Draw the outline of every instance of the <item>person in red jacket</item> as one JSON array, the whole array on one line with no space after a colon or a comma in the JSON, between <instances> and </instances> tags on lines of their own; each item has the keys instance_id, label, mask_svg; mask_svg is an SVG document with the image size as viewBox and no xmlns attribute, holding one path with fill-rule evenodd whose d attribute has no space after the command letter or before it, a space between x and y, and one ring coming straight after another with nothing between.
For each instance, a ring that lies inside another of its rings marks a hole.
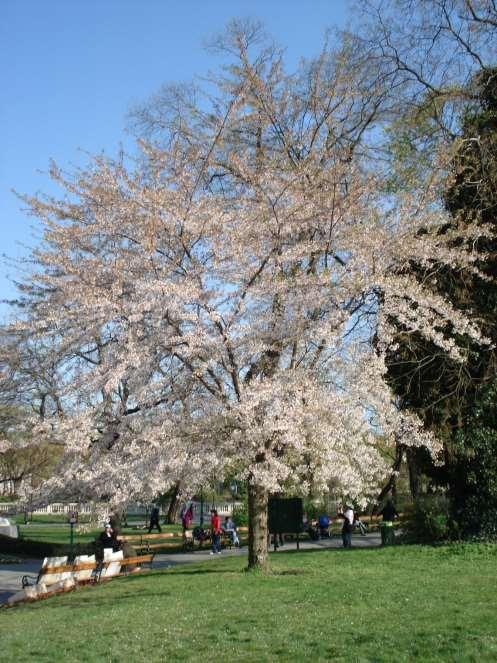
<instances>
[{"instance_id":1,"label":"person in red jacket","mask_svg":"<svg viewBox=\"0 0 497 663\"><path fill-rule=\"evenodd\" d=\"M212 550L210 554L221 554L221 520L218 514L216 509L211 509L211 528Z\"/></svg>"}]
</instances>

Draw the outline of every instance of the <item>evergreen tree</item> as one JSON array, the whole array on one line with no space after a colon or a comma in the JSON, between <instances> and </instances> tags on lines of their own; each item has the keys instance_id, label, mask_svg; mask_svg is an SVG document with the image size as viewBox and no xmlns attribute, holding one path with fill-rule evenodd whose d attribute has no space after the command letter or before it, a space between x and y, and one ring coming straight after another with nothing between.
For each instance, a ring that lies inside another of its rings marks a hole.
<instances>
[{"instance_id":1,"label":"evergreen tree","mask_svg":"<svg viewBox=\"0 0 497 663\"><path fill-rule=\"evenodd\" d=\"M468 473L468 462L473 467L485 460L491 438L482 446L471 444L471 430L475 409L482 398L486 403L487 386L496 376L496 350L466 343L467 363L463 368L420 335L405 334L399 329L399 345L389 358L389 376L403 407L416 410L424 420L444 441L444 466L436 467L426 453L413 449L407 450L412 492L416 495L420 473L427 474L434 483L448 486L455 516L462 518L475 494L474 475ZM464 270L445 267L428 271L413 263L412 269L422 284L446 296L456 307L477 320L485 335L497 345L497 242L492 235L497 229L497 69L486 69L474 77L469 89L471 101L461 121L460 135L454 140L454 156L445 201L454 221L441 232L449 233L475 220L480 226L488 230L488 238L478 240L479 248L485 254L478 264L480 275L470 274ZM479 426L484 426L480 409ZM464 339L458 339L462 346Z\"/></svg>"},{"instance_id":2,"label":"evergreen tree","mask_svg":"<svg viewBox=\"0 0 497 663\"><path fill-rule=\"evenodd\" d=\"M459 523L463 534L468 535L481 535L494 538L497 536L497 382L494 382L480 390L473 412L467 419L463 428L456 433L455 440L456 461L454 465L454 471L459 473L464 488L464 497L454 515Z\"/></svg>"}]
</instances>

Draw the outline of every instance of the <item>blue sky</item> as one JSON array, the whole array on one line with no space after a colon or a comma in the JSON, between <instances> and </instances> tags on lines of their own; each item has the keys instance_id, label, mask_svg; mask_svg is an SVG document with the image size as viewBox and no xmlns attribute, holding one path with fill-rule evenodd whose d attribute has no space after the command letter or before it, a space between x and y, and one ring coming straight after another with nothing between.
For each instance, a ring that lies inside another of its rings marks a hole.
<instances>
[{"instance_id":1,"label":"blue sky","mask_svg":"<svg viewBox=\"0 0 497 663\"><path fill-rule=\"evenodd\" d=\"M221 30L230 18L248 16L260 19L276 40L286 48L289 67L295 66L301 56L310 57L319 51L326 28L345 25L350 0L112 0L0 0L0 215L1 253L13 257L25 255L28 250L21 245L30 244L33 221L22 212L22 203L10 192L13 188L22 193L54 192L46 172L51 157L61 166L84 163L87 159L85 152L115 154L125 137L126 113L132 105L145 100L165 82L189 80L216 67L217 61L205 53L202 45L205 39ZM0 299L11 297L15 294L8 277L15 275L12 266L2 263L0 267ZM7 307L0 305L0 318L4 318Z\"/></svg>"}]
</instances>

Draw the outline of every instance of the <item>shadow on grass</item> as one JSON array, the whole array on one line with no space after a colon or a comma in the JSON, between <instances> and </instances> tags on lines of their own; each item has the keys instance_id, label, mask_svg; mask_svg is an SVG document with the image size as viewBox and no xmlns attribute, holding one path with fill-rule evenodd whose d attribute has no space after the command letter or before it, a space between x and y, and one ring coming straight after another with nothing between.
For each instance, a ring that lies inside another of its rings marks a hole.
<instances>
[{"instance_id":1,"label":"shadow on grass","mask_svg":"<svg viewBox=\"0 0 497 663\"><path fill-rule=\"evenodd\" d=\"M136 593L130 593L108 596L96 595L89 591L86 594L70 592L71 596L70 607L83 609L112 607L113 609L118 604L126 603L136 605L142 596ZM52 601L48 598L47 600L26 604L30 609L37 610L41 609L45 611L49 610L66 609L68 604L64 603ZM150 598L157 597L163 600L177 595L170 591L156 592L152 593L148 592L144 598L148 601Z\"/></svg>"},{"instance_id":2,"label":"shadow on grass","mask_svg":"<svg viewBox=\"0 0 497 663\"><path fill-rule=\"evenodd\" d=\"M384 550L386 547L374 545L369 546L353 546L349 548L325 546L313 548L302 548L298 550L295 548L287 548L285 547L277 551L271 550L269 551L271 555L280 553L297 554L317 554L325 552L336 554L348 554L351 552L363 551ZM399 547L395 545L387 547L391 548Z\"/></svg>"},{"instance_id":3,"label":"shadow on grass","mask_svg":"<svg viewBox=\"0 0 497 663\"><path fill-rule=\"evenodd\" d=\"M223 574L240 575L244 572L242 570L232 569L224 569L220 568L212 569L183 569L179 570L178 566L174 567L174 575L192 575L215 574ZM164 571L172 571L172 567L171 569L164 569Z\"/></svg>"}]
</instances>

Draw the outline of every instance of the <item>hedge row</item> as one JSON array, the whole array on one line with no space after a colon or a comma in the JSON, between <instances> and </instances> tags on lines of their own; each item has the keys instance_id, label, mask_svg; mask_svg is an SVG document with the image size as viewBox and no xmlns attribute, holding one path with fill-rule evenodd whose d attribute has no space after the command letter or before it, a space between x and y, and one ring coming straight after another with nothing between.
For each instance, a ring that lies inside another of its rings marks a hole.
<instances>
[{"instance_id":1,"label":"hedge row","mask_svg":"<svg viewBox=\"0 0 497 663\"><path fill-rule=\"evenodd\" d=\"M70 548L69 544L41 542L22 538L18 539L0 535L0 553L4 553L8 555L21 555L25 557L37 558L70 555ZM73 551L75 555L90 554L95 553L94 544L91 542L83 544L74 544Z\"/></svg>"}]
</instances>

